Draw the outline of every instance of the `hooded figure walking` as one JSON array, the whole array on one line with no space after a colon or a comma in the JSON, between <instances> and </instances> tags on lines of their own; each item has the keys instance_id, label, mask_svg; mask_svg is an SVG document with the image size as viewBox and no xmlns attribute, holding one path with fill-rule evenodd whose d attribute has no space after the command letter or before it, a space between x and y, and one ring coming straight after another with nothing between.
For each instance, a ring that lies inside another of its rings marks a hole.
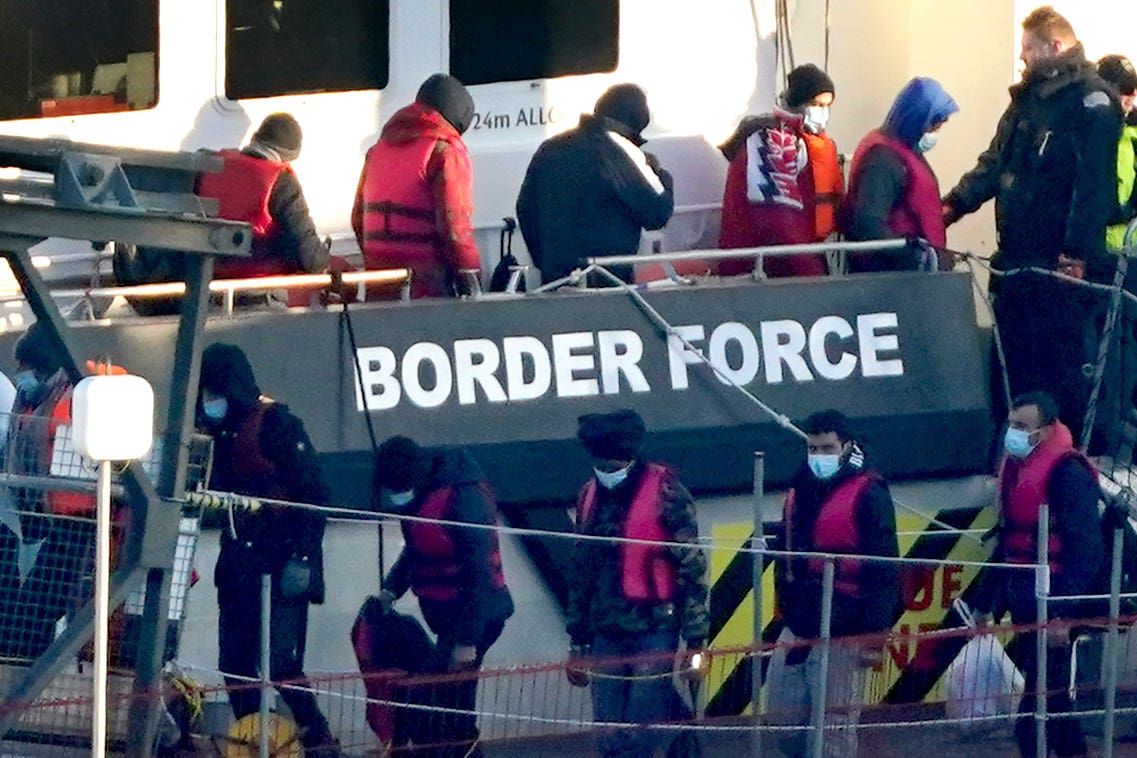
<instances>
[{"instance_id":1,"label":"hooded figure walking","mask_svg":"<svg viewBox=\"0 0 1137 758\"><path fill-rule=\"evenodd\" d=\"M303 668L309 604L324 601L323 550L324 516L313 509L268 503L253 511L234 508L230 522L221 530L220 551L214 574L219 606L219 667L226 675L230 703L237 719L259 711L260 691L247 683L259 675L261 612L261 575L271 576L270 677L275 682L305 680ZM214 438L214 459L210 489L255 497L315 505L326 504L328 493L318 460L301 421L284 406L261 394L246 354L236 345L213 343L203 352L197 418L199 427ZM279 692L302 730L302 742L308 755L339 756L339 747L311 691L281 685Z\"/></svg>"}]
</instances>

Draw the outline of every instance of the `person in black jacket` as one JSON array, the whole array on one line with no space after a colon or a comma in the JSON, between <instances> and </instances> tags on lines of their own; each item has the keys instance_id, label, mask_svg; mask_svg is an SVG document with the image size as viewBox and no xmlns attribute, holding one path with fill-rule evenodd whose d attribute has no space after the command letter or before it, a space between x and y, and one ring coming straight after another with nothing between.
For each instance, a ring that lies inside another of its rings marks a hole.
<instances>
[{"instance_id":1,"label":"person in black jacket","mask_svg":"<svg viewBox=\"0 0 1137 758\"><path fill-rule=\"evenodd\" d=\"M409 589L416 595L426 623L437 636L437 658L432 667L438 671L467 672L470 676L436 685L431 692L417 699L458 712L439 714L428 729L441 745L430 756L481 756L475 718L477 683L476 674L487 652L503 631L505 621L512 615L515 608L504 578L497 532L486 528L460 528L445 522L461 522L486 527L498 524L497 507L480 467L469 453L461 448L429 452L404 435L385 440L376 456L374 482L393 512L428 520L401 521L405 546L385 580L378 598L386 610Z\"/></svg>"},{"instance_id":2,"label":"person in black jacket","mask_svg":"<svg viewBox=\"0 0 1137 758\"><path fill-rule=\"evenodd\" d=\"M674 204L671 175L659 165L655 157L641 149L646 140L641 136L651 119L644 91L634 84L620 84L609 89L598 99L593 114L582 114L578 126L541 144L528 167L517 202L518 221L530 255L546 282L568 276L585 257L637 253L642 229L660 229L670 220ZM632 266L615 267L611 271L628 283L632 281Z\"/></svg>"},{"instance_id":3,"label":"person in black jacket","mask_svg":"<svg viewBox=\"0 0 1137 758\"><path fill-rule=\"evenodd\" d=\"M886 481L866 467L864 452L851 435L847 418L835 410L814 413L803 422L808 455L806 464L795 477L784 506L783 531L786 551L892 557L899 555L893 502ZM778 725L803 727L810 723L810 704L820 688L821 652L817 645L792 646L797 640L815 640L820 636L824 564L820 558L786 558L775 564L776 606L784 625L771 664L769 676L769 719ZM838 560L835 565L830 633L833 639L885 632L896 620L900 602L899 565L896 561ZM870 638L868 645L838 643L831 648L827 681L825 754L831 756L855 756L864 669L880 661L884 642ZM781 732L781 748L789 756L812 756L814 736L804 729Z\"/></svg>"},{"instance_id":4,"label":"person in black jacket","mask_svg":"<svg viewBox=\"0 0 1137 758\"><path fill-rule=\"evenodd\" d=\"M1115 260L1105 254L1105 229L1116 208L1116 157L1122 117L1115 95L1087 59L1070 23L1049 6L1035 10L1024 20L1021 58L1026 66L1021 82L1010 88L1011 101L999 123L994 139L975 165L943 199L944 220L949 224L995 198L998 241L993 267L1002 272L1030 266L1100 280L1111 277ZM1088 387L1079 370L1085 361L1084 334L1092 308L1070 285L1030 273L993 280L996 318L1002 337L1012 394L1044 389L1056 397L1077 437Z\"/></svg>"},{"instance_id":5,"label":"person in black jacket","mask_svg":"<svg viewBox=\"0 0 1137 758\"><path fill-rule=\"evenodd\" d=\"M1008 416L1003 458L998 468L1000 517L994 562L1020 564L1025 568L988 572L971 602L983 624L1009 610L1013 624L1037 624L1035 571L1025 567L1038 562L1037 537L1041 505L1048 504L1050 585L1049 594L1053 597L1087 595L1096 592L1104 556L1098 501L1101 493L1096 470L1075 448L1071 432L1059 419L1055 399L1043 392L1030 392L1015 398ZM1047 682L1048 742L1060 757L1086 755L1086 744L1078 719L1061 717L1073 710L1065 683L1070 680L1070 627L1064 626L1048 630ZM1025 758L1036 755L1034 711L1037 688L1036 636L1030 632L1017 647L1017 663L1025 678L1025 690L1015 727L1020 753ZM1049 619L1077 617L1084 607L1077 602L1052 602L1048 607Z\"/></svg>"},{"instance_id":6,"label":"person in black jacket","mask_svg":"<svg viewBox=\"0 0 1137 758\"><path fill-rule=\"evenodd\" d=\"M271 576L270 676L274 682L302 680L309 603L323 603L325 593L322 544L325 518L314 509L268 503L254 511L234 509L221 530L220 551L214 574L219 606L219 667L227 676L230 703L237 718L256 712L260 702L259 689L248 686L248 679L259 676L262 574ZM262 395L245 353L235 345L214 343L203 352L200 393L197 406L198 426L214 438L214 460L209 489L262 498L323 506L329 497L319 462L301 421L284 406ZM285 686L278 689L302 730L302 741L310 755L338 755L338 745L311 692Z\"/></svg>"}]
</instances>

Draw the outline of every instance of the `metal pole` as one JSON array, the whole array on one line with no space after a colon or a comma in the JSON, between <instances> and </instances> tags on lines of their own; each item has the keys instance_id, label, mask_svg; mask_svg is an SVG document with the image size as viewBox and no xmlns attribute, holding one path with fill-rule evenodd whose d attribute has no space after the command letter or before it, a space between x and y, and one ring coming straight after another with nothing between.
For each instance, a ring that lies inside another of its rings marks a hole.
<instances>
[{"instance_id":1,"label":"metal pole","mask_svg":"<svg viewBox=\"0 0 1137 758\"><path fill-rule=\"evenodd\" d=\"M834 587L834 574L835 568L832 559L826 559L823 576L823 588L820 625L821 651L820 669L816 690L812 702L812 731L815 738L812 745L812 758L823 758L824 750L824 729L827 692L827 682L830 659L830 638L831 616Z\"/></svg>"},{"instance_id":2,"label":"metal pole","mask_svg":"<svg viewBox=\"0 0 1137 758\"><path fill-rule=\"evenodd\" d=\"M95 611L92 735L92 755L103 757L106 753L107 729L107 680L109 656L108 651L109 594L111 526L110 522L112 461L99 461L96 521Z\"/></svg>"},{"instance_id":3,"label":"metal pole","mask_svg":"<svg viewBox=\"0 0 1137 758\"><path fill-rule=\"evenodd\" d=\"M1039 518L1035 590L1036 598L1036 619L1039 626L1036 633L1036 689L1034 714L1036 742L1036 758L1048 758L1048 744L1046 731L1047 713L1047 701L1048 609L1047 604L1050 588L1050 572L1048 551L1049 535L1049 506L1045 502L1039 509Z\"/></svg>"},{"instance_id":4,"label":"metal pole","mask_svg":"<svg viewBox=\"0 0 1137 758\"><path fill-rule=\"evenodd\" d=\"M259 713L260 719L260 733L259 754L261 758L269 758L269 716L270 712L269 701L271 690L271 648L270 644L271 618L271 575L266 573L262 575L262 588L260 649L261 693Z\"/></svg>"},{"instance_id":5,"label":"metal pole","mask_svg":"<svg viewBox=\"0 0 1137 758\"><path fill-rule=\"evenodd\" d=\"M754 720L751 754L756 758L762 758L761 710L762 666L763 658L759 650L763 640L763 584L765 539L764 534L764 519L762 509L762 499L764 492L764 451L755 451L753 474L753 527L751 546L754 551L753 556L752 586L753 600L753 634L754 654L751 660L751 707Z\"/></svg>"},{"instance_id":6,"label":"metal pole","mask_svg":"<svg viewBox=\"0 0 1137 758\"><path fill-rule=\"evenodd\" d=\"M1103 737L1103 758L1111 758L1113 754L1113 744L1115 725L1115 715L1119 642L1119 626L1123 541L1124 520L1113 529L1113 547L1110 586L1109 613L1109 625L1106 643L1104 663L1105 669L1105 691ZM1121 517L1128 519L1127 515Z\"/></svg>"}]
</instances>

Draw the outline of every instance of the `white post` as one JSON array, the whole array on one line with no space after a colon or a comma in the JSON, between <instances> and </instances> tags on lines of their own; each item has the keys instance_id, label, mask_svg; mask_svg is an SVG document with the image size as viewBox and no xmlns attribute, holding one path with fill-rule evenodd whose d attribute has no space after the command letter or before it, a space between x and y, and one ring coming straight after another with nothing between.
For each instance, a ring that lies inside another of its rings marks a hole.
<instances>
[{"instance_id":1,"label":"white post","mask_svg":"<svg viewBox=\"0 0 1137 758\"><path fill-rule=\"evenodd\" d=\"M1119 641L1120 591L1121 587L1123 540L1124 530L1127 526L1128 514L1119 516L1123 520L1113 530L1113 549L1110 579L1109 624L1103 663L1105 670L1105 689L1103 739L1103 758L1112 758L1115 727L1115 717L1118 665Z\"/></svg>"},{"instance_id":2,"label":"white post","mask_svg":"<svg viewBox=\"0 0 1137 758\"><path fill-rule=\"evenodd\" d=\"M751 660L751 704L754 721L754 729L752 733L751 754L756 758L761 758L763 753L761 725L762 656L759 651L763 641L763 588L764 558L763 551L765 547L764 530L764 521L761 502L764 491L764 451L755 451L753 485L753 534L751 546L754 551L753 556L752 588L753 598L753 643L755 647L754 654Z\"/></svg>"},{"instance_id":3,"label":"white post","mask_svg":"<svg viewBox=\"0 0 1137 758\"><path fill-rule=\"evenodd\" d=\"M820 625L821 649L820 672L818 678L817 689L813 696L811 721L814 740L812 747L813 758L824 758L824 729L827 692L827 683L830 661L830 644L832 609L834 590L835 567L832 559L826 559L824 566L822 603Z\"/></svg>"},{"instance_id":4,"label":"white post","mask_svg":"<svg viewBox=\"0 0 1137 758\"><path fill-rule=\"evenodd\" d=\"M1049 536L1049 506L1044 502L1039 511L1039 519L1035 589L1036 597L1036 620L1039 625L1036 635L1036 687L1034 721L1035 719L1036 758L1048 758L1047 721L1047 703L1048 609L1047 605L1050 588L1050 574L1048 550Z\"/></svg>"},{"instance_id":5,"label":"white post","mask_svg":"<svg viewBox=\"0 0 1137 758\"><path fill-rule=\"evenodd\" d=\"M261 691L259 715L260 719L260 739L259 752L260 758L269 758L270 754L269 745L269 718L270 712L269 701L271 693L271 648L270 643L271 621L271 575L266 573L262 575L262 588L260 649Z\"/></svg>"},{"instance_id":6,"label":"white post","mask_svg":"<svg viewBox=\"0 0 1137 758\"><path fill-rule=\"evenodd\" d=\"M107 724L107 682L109 655L108 626L109 620L109 590L111 527L111 491L112 461L99 461L96 521L95 611L92 737L92 754L96 756L106 756Z\"/></svg>"}]
</instances>

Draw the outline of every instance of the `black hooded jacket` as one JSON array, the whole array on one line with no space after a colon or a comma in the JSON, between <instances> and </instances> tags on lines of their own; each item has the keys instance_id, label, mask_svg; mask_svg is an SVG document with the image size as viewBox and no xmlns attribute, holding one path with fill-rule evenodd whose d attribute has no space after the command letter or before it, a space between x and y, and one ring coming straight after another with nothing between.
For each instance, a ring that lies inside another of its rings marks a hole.
<instances>
[{"instance_id":1,"label":"black hooded jacket","mask_svg":"<svg viewBox=\"0 0 1137 758\"><path fill-rule=\"evenodd\" d=\"M1004 270L1027 266L1055 269L1059 255L1064 253L1085 260L1091 276L1098 278L1111 274L1114 262L1105 256L1105 227L1116 208L1116 156L1122 116L1116 98L1079 45L1043 67L1026 73L1022 82L1010 88L1011 102L1000 121L994 138L975 166L944 199L949 222L978 209L986 200L995 199L999 251L994 260L996 267Z\"/></svg>"},{"instance_id":2,"label":"black hooded jacket","mask_svg":"<svg viewBox=\"0 0 1137 758\"><path fill-rule=\"evenodd\" d=\"M262 396L244 352L233 345L214 344L203 353L201 387L226 398L230 408L220 423L206 418L198 402L198 426L215 439L210 489L318 505L327 504L328 492L316 454L300 420L288 411L287 407ZM259 574L272 573L277 587L286 562L294 558L307 563L312 573L307 595L310 602L323 603L324 591L322 542L325 518L320 512L296 507L268 505L253 513L235 510L232 528L227 521L222 529L221 549L214 575L220 593L259 593ZM272 464L272 471L250 476L251 454L241 449L241 433L260 411L265 403L256 442L260 454Z\"/></svg>"},{"instance_id":3,"label":"black hooded jacket","mask_svg":"<svg viewBox=\"0 0 1137 758\"><path fill-rule=\"evenodd\" d=\"M642 229L661 229L671 217L674 205L671 176L636 146L643 140L624 124L613 119L584 114L577 127L543 142L531 160L517 202L518 219L527 248L545 283L569 275L585 257L637 253ZM631 267L622 267L617 275L631 282ZM637 152L645 164L634 161Z\"/></svg>"},{"instance_id":4,"label":"black hooded jacket","mask_svg":"<svg viewBox=\"0 0 1137 758\"><path fill-rule=\"evenodd\" d=\"M508 588L495 585L491 568L491 555L500 549L496 532L489 529L449 528L449 533L456 546L456 554L462 566L458 580L462 586L458 597L450 603L418 598L426 623L439 637L463 645L475 645L484 640L487 628L504 621L513 614L514 606ZM416 496L406 512L411 515L417 514L431 493L443 487L454 491L447 520L484 525L497 524L498 514L481 468L469 453L462 449L446 449L435 454L425 481L415 484ZM384 588L401 597L411 587L414 564L419 558L408 538L405 547L384 581ZM409 522L403 522L405 536Z\"/></svg>"},{"instance_id":5,"label":"black hooded jacket","mask_svg":"<svg viewBox=\"0 0 1137 758\"><path fill-rule=\"evenodd\" d=\"M835 637L877 632L889 629L895 621L900 602L899 564L895 562L865 561L861 569L862 597L856 598L835 592L831 620L831 634ZM806 571L804 559L794 559L791 573L784 558L775 563L776 603L781 617L796 636L810 639L819 637L822 593L821 581ZM845 462L836 474L828 480L819 480L808 467L803 467L793 480L794 502L793 532L789 537L789 550L813 552L812 532L822 505L837 486L851 477L861 473L861 469ZM875 477L862 495L856 513L861 542L858 554L896 557L899 553L893 502L884 479Z\"/></svg>"}]
</instances>

